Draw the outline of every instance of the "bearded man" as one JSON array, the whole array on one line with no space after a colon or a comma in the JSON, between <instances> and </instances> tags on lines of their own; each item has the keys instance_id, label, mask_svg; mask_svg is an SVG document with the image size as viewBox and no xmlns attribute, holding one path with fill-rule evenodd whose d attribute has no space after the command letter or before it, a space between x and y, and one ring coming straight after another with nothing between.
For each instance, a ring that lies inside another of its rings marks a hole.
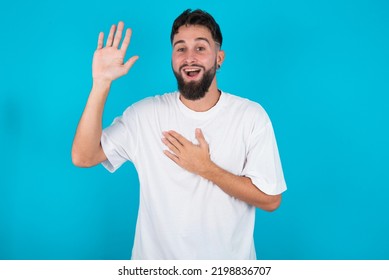
<instances>
[{"instance_id":1,"label":"bearded man","mask_svg":"<svg viewBox=\"0 0 389 280\"><path fill-rule=\"evenodd\" d=\"M75 166L90 167L101 163L112 173L127 161L132 161L139 175L140 187L140 201L132 259L256 259L256 255L253 236L256 207L271 212L280 206L282 192L287 190L271 121L263 108L257 103L220 90L217 85L216 73L226 57L222 48L222 35L219 26L211 15L201 10L186 10L174 20L171 34L172 52L172 68L178 84L178 91L144 99L128 107L108 128L102 129L102 118L104 106L112 81L126 74L138 58L134 56L125 62L124 58L130 42L131 29L127 29L121 44L124 22L112 26L104 47L104 34L100 32L93 62L93 86L77 129L72 148L72 159Z\"/></svg>"}]
</instances>

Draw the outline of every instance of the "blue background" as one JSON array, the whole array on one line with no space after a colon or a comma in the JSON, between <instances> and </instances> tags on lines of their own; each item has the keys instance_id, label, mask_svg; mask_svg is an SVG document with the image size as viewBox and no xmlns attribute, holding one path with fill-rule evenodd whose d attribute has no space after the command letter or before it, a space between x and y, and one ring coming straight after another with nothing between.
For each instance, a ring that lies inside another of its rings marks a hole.
<instances>
[{"instance_id":1,"label":"blue background","mask_svg":"<svg viewBox=\"0 0 389 280\"><path fill-rule=\"evenodd\" d=\"M108 32L110 25L121 20L134 29L128 56L136 54L141 57L129 74L114 83L105 109L104 122L105 127L130 104L144 97L175 90L176 83L171 71L169 37L172 20L186 8L202 8L212 13L221 26L225 41L226 60L218 76L220 89L258 101L268 112L274 124L288 188L280 208L272 214L257 210L255 237L258 257L264 259L389 259L388 147L389 71L389 2L384 0L256 1L104 1L14 1L3 2L0 14L0 144L1 148L0 205L0 259L129 259L132 246L138 203L138 178L131 162L112 175L100 166L89 169L79 169L72 165L70 155L73 136L91 86L91 62L99 31Z\"/></svg>"}]
</instances>

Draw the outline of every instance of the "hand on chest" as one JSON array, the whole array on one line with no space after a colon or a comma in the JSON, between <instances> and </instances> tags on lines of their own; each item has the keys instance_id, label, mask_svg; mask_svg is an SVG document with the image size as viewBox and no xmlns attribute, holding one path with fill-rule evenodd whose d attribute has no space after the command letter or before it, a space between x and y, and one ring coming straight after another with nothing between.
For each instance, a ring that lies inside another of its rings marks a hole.
<instances>
[{"instance_id":1,"label":"hand on chest","mask_svg":"<svg viewBox=\"0 0 389 280\"><path fill-rule=\"evenodd\" d=\"M240 174L243 169L247 152L247 136L245 136L244 131L240 128L233 128L226 125L222 126L208 125L202 125L197 124L193 125L190 125L178 127L174 129L171 129L179 134L187 140L196 145L200 145L199 141L196 137L196 128L200 128L209 147L209 154L212 161L221 167L235 174Z\"/></svg>"}]
</instances>

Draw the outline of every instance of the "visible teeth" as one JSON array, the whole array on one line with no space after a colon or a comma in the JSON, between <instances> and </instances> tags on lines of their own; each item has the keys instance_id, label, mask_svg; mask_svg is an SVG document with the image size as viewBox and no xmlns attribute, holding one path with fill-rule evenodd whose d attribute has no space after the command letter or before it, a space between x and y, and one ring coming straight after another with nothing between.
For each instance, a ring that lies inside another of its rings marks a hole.
<instances>
[{"instance_id":1,"label":"visible teeth","mask_svg":"<svg viewBox=\"0 0 389 280\"><path fill-rule=\"evenodd\" d=\"M190 68L188 69L183 70L186 72L188 72L200 71L200 69Z\"/></svg>"}]
</instances>

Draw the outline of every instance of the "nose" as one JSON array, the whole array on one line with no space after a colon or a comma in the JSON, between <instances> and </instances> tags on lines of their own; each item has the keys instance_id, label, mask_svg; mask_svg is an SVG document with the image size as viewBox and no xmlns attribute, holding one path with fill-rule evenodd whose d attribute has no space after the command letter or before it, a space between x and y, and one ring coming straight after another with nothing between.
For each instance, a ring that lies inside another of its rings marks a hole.
<instances>
[{"instance_id":1,"label":"nose","mask_svg":"<svg viewBox=\"0 0 389 280\"><path fill-rule=\"evenodd\" d=\"M195 63L197 60L195 53L191 51L188 51L186 56L185 59L185 63L188 64Z\"/></svg>"}]
</instances>

